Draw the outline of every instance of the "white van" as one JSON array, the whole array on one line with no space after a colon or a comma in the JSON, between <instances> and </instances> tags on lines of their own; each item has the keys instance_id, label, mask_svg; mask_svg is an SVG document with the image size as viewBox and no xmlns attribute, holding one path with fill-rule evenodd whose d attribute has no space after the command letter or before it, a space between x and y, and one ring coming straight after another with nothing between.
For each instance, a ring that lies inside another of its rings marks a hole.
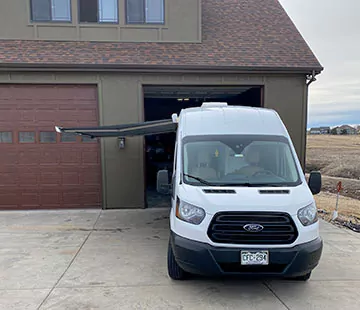
<instances>
[{"instance_id":1,"label":"white van","mask_svg":"<svg viewBox=\"0 0 360 310\"><path fill-rule=\"evenodd\" d=\"M177 280L185 279L189 274L210 275L239 275L280 277L308 281L313 269L318 265L322 252L323 243L319 233L319 224L316 206L313 195L319 193L321 188L321 176L319 172L312 172L307 182L288 132L278 114L271 109L229 106L225 103L204 103L201 107L182 110L179 116L173 115L172 121L150 122L146 125L135 124L94 128L55 128L59 132L72 132L98 137L119 136L149 134L149 127L153 128L150 132L168 132L173 130L177 131L173 172L171 184L170 238L168 248L168 273L171 278ZM158 189L161 193L169 187L167 171L159 171L158 176Z\"/></svg>"}]
</instances>

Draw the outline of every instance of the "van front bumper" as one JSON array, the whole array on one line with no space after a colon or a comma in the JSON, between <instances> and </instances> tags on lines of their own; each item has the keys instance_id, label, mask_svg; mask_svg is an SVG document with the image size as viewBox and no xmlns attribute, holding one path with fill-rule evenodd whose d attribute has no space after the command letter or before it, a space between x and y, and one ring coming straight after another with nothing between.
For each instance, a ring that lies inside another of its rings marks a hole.
<instances>
[{"instance_id":1,"label":"van front bumper","mask_svg":"<svg viewBox=\"0 0 360 310\"><path fill-rule=\"evenodd\" d=\"M323 242L320 237L308 243L298 245L291 248L240 248L214 247L210 245L180 237L171 231L171 244L176 261L181 268L188 273L209 276L236 275L256 277L293 277L302 276L312 271L318 265L322 252ZM269 265L261 266L241 266L240 257L241 250L269 250Z\"/></svg>"}]
</instances>

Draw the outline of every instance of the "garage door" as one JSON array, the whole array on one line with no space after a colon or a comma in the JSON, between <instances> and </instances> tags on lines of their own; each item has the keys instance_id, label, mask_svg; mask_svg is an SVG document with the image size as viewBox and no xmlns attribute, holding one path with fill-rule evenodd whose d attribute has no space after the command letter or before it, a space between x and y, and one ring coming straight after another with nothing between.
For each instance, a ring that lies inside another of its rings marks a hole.
<instances>
[{"instance_id":1,"label":"garage door","mask_svg":"<svg viewBox=\"0 0 360 310\"><path fill-rule=\"evenodd\" d=\"M0 85L0 209L88 208L101 206L101 170L99 141L84 139L78 136L57 134L54 129L54 125L67 126L98 126L97 95L97 90L95 86L85 85Z\"/></svg>"}]
</instances>

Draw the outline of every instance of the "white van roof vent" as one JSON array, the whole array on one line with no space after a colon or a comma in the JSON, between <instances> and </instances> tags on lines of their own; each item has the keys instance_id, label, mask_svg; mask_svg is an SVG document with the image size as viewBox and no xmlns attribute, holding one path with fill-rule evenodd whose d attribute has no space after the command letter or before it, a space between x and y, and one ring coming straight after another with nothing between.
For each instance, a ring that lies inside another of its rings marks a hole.
<instances>
[{"instance_id":1,"label":"white van roof vent","mask_svg":"<svg viewBox=\"0 0 360 310\"><path fill-rule=\"evenodd\" d=\"M228 106L227 102L203 102L201 107L224 107Z\"/></svg>"}]
</instances>

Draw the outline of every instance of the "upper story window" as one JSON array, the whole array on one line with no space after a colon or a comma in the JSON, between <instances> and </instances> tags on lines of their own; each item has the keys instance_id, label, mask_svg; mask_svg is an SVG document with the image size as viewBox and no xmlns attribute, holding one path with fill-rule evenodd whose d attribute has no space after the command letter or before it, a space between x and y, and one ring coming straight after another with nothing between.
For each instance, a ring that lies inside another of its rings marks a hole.
<instances>
[{"instance_id":1,"label":"upper story window","mask_svg":"<svg viewBox=\"0 0 360 310\"><path fill-rule=\"evenodd\" d=\"M118 23L118 0L79 0L79 18L80 22L84 23L88 22L91 23Z\"/></svg>"},{"instance_id":2,"label":"upper story window","mask_svg":"<svg viewBox=\"0 0 360 310\"><path fill-rule=\"evenodd\" d=\"M164 24L164 0L126 0L126 9L127 23L132 24Z\"/></svg>"},{"instance_id":3,"label":"upper story window","mask_svg":"<svg viewBox=\"0 0 360 310\"><path fill-rule=\"evenodd\" d=\"M31 0L31 20L37 22L49 22L53 21L60 22L71 22L71 0Z\"/></svg>"}]
</instances>

